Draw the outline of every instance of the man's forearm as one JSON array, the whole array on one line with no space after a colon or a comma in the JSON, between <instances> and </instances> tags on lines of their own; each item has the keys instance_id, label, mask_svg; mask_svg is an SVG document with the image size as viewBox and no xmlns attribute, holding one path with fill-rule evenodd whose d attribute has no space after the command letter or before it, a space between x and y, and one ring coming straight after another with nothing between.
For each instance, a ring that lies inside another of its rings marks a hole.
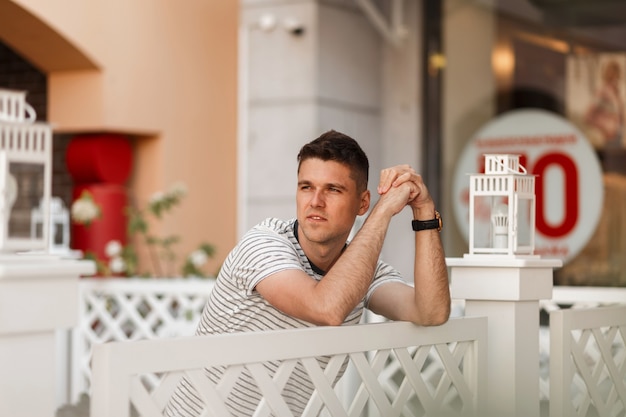
<instances>
[{"instance_id":1,"label":"man's forearm","mask_svg":"<svg viewBox=\"0 0 626 417\"><path fill-rule=\"evenodd\" d=\"M353 240L336 262L317 286L316 290L324 302L328 313L332 315L337 322L342 322L345 318L364 297L372 281L390 221L392 216L375 207Z\"/></svg>"},{"instance_id":2,"label":"man's forearm","mask_svg":"<svg viewBox=\"0 0 626 417\"><path fill-rule=\"evenodd\" d=\"M416 232L415 241L415 256L414 273L415 303L419 316L419 322L425 325L434 324L441 324L448 319L450 311L450 297L448 276L444 252L438 230L425 230Z\"/></svg>"}]
</instances>

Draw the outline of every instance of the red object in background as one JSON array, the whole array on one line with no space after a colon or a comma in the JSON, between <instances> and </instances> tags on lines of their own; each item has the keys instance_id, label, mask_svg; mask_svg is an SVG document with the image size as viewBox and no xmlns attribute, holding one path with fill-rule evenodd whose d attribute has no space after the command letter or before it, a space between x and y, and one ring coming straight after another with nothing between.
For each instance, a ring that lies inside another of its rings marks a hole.
<instances>
[{"instance_id":1,"label":"red object in background","mask_svg":"<svg viewBox=\"0 0 626 417\"><path fill-rule=\"evenodd\" d=\"M128 140L125 136L117 134L105 134L97 135L77 135L69 142L66 153L66 164L69 172L76 184L97 183L111 183L123 185L130 174L132 166L132 149Z\"/></svg>"},{"instance_id":2,"label":"red object in background","mask_svg":"<svg viewBox=\"0 0 626 417\"><path fill-rule=\"evenodd\" d=\"M123 246L127 241L127 217L125 212L127 205L127 195L124 187L117 184L87 184L74 187L73 194L73 200L79 198L83 191L89 191L94 201L101 208L101 216L88 225L84 225L72 222L72 247L86 253L91 252L100 260L108 261L105 251L106 244L112 240L118 240Z\"/></svg>"},{"instance_id":3,"label":"red object in background","mask_svg":"<svg viewBox=\"0 0 626 417\"><path fill-rule=\"evenodd\" d=\"M66 163L68 170L74 181L73 201L80 197L83 191L88 191L99 208L101 216L88 225L84 225L72 222L71 229L71 248L81 250L84 254L91 253L100 261L109 262L104 250L110 240L118 240L123 246L127 241L127 225L128 221L126 211L128 204L127 192L124 185L130 174L132 166L132 149L126 136L119 134L90 134L74 136L68 145L66 153Z\"/></svg>"}]
</instances>

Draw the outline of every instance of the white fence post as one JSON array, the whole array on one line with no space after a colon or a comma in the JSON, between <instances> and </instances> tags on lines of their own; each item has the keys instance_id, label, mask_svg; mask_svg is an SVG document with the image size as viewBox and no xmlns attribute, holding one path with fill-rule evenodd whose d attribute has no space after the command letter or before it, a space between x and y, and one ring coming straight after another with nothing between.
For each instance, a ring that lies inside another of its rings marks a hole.
<instances>
[{"instance_id":1,"label":"white fence post","mask_svg":"<svg viewBox=\"0 0 626 417\"><path fill-rule=\"evenodd\" d=\"M489 417L536 417L540 415L539 392L539 300L552 298L553 268L561 266L561 260L549 260L534 258L515 258L491 256L483 258L448 258L447 263L451 270L451 294L453 299L465 299L465 315L488 318L488 372L487 391L488 413Z\"/></svg>"},{"instance_id":2,"label":"white fence post","mask_svg":"<svg viewBox=\"0 0 626 417\"><path fill-rule=\"evenodd\" d=\"M30 254L26 255L14 255L4 254L0 262L0 416L52 416L57 405L60 387L58 378L57 361L60 353L57 342L57 330L70 328L78 320L76 295L80 276L95 273L95 265L89 261L77 261L58 258L54 256Z\"/></svg>"}]
</instances>

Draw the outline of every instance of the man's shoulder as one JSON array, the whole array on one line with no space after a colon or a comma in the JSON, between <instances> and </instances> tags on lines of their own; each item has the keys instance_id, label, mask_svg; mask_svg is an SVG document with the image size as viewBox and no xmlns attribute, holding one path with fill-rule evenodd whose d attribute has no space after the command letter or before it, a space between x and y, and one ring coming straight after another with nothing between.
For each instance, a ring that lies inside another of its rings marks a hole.
<instances>
[{"instance_id":1,"label":"man's shoulder","mask_svg":"<svg viewBox=\"0 0 626 417\"><path fill-rule=\"evenodd\" d=\"M241 243L248 242L253 242L257 243L262 241L271 242L276 242L280 241L293 245L296 240L293 231L293 227L295 220L286 220L275 218L266 218L266 219L252 227L241 239Z\"/></svg>"},{"instance_id":2,"label":"man's shoulder","mask_svg":"<svg viewBox=\"0 0 626 417\"><path fill-rule=\"evenodd\" d=\"M279 253L285 254L289 253L298 256L301 250L293 232L293 224L295 220L283 220L275 218L267 218L253 227L243 236L235 247L232 252L232 256L256 256L259 254L271 254L275 255Z\"/></svg>"},{"instance_id":3,"label":"man's shoulder","mask_svg":"<svg viewBox=\"0 0 626 417\"><path fill-rule=\"evenodd\" d=\"M295 219L291 219L287 220L271 217L266 219L254 226L252 230L260 231L269 231L277 233L282 235L286 233L293 233L293 228Z\"/></svg>"}]
</instances>

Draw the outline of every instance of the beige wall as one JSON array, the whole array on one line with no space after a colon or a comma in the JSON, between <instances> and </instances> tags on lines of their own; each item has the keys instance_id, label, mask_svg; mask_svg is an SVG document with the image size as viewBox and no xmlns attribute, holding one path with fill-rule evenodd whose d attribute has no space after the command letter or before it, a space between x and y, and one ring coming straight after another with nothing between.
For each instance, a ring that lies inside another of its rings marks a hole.
<instances>
[{"instance_id":1,"label":"beige wall","mask_svg":"<svg viewBox=\"0 0 626 417\"><path fill-rule=\"evenodd\" d=\"M176 2L169 0L68 0L61 2L42 0L0 0L0 25L5 24L5 30L0 29L0 37L48 75L49 96L48 117L56 132L69 133L117 132L129 134L135 145L135 168L129 185L132 196L140 202L145 202L153 192L164 190L180 180L189 187L189 195L164 224L162 230L165 234L176 233L182 237L181 253L186 253L203 240L218 246L218 256L209 268L214 271L234 244L236 236L237 34L239 6L237 1L191 0ZM8 22L12 22L12 30L8 30Z\"/></svg>"}]
</instances>

